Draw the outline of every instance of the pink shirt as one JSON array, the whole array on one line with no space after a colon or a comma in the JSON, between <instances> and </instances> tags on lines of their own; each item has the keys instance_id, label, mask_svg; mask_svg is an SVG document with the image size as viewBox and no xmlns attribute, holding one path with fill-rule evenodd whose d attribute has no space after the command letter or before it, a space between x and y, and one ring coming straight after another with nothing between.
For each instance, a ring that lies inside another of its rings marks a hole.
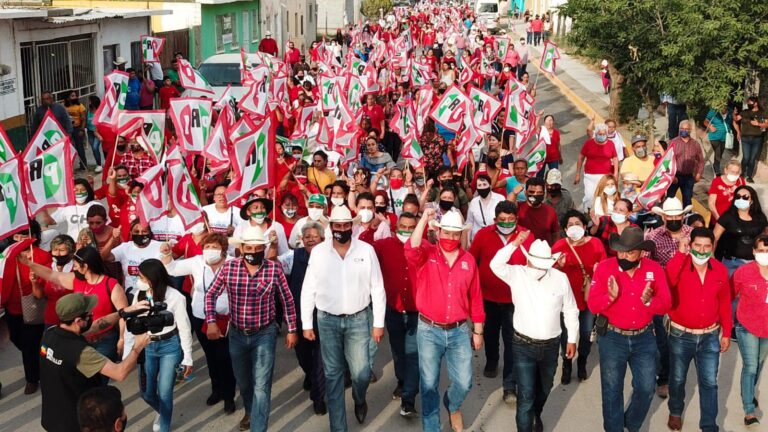
<instances>
[{"instance_id":1,"label":"pink shirt","mask_svg":"<svg viewBox=\"0 0 768 432\"><path fill-rule=\"evenodd\" d=\"M760 274L757 262L750 262L739 267L733 275L733 283L736 297L738 297L738 304L736 313L739 323L752 334L760 338L768 338L768 281Z\"/></svg>"}]
</instances>

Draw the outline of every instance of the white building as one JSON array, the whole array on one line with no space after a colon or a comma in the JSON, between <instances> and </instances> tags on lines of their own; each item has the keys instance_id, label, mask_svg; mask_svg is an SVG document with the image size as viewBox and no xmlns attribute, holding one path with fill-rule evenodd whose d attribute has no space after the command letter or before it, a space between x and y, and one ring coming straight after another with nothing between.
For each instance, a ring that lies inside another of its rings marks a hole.
<instances>
[{"instance_id":1,"label":"white building","mask_svg":"<svg viewBox=\"0 0 768 432\"><path fill-rule=\"evenodd\" d=\"M361 0L317 0L317 6L318 10L317 19L317 28L319 33L329 35L335 35L336 30L350 24L358 24L362 16L360 12Z\"/></svg>"}]
</instances>

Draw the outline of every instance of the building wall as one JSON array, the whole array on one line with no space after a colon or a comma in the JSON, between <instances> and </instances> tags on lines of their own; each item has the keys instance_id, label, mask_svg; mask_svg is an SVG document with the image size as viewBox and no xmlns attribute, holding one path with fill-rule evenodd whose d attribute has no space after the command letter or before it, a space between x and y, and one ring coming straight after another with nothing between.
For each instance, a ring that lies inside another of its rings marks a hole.
<instances>
[{"instance_id":1,"label":"building wall","mask_svg":"<svg viewBox=\"0 0 768 432\"><path fill-rule=\"evenodd\" d=\"M360 0L316 0L318 9L317 18L317 30L318 34L335 35L337 29L352 23L358 23L361 16L360 11Z\"/></svg>"},{"instance_id":2,"label":"building wall","mask_svg":"<svg viewBox=\"0 0 768 432\"><path fill-rule=\"evenodd\" d=\"M239 52L242 47L248 52L256 52L262 32L260 21L260 9L261 5L259 1L247 1L215 5L201 4L200 62L215 54ZM222 37L222 46L217 46L217 41L222 33L217 22L221 23L218 17L230 16L231 33L226 33L228 36Z\"/></svg>"},{"instance_id":3,"label":"building wall","mask_svg":"<svg viewBox=\"0 0 768 432\"><path fill-rule=\"evenodd\" d=\"M288 21L286 26L288 35L287 38L294 43L294 46L304 52L310 47L312 42L316 40L317 36L317 15L316 4L314 0L288 0L284 3L288 6Z\"/></svg>"},{"instance_id":4,"label":"building wall","mask_svg":"<svg viewBox=\"0 0 768 432\"><path fill-rule=\"evenodd\" d=\"M200 14L201 6L193 1L164 2L156 1L127 1L105 0L52 0L54 7L96 7L103 8L160 9L173 11L172 15L155 16L151 18L152 24L152 31L156 33L170 31L185 29L200 25L201 18Z\"/></svg>"},{"instance_id":5,"label":"building wall","mask_svg":"<svg viewBox=\"0 0 768 432\"><path fill-rule=\"evenodd\" d=\"M0 34L7 36L0 39L0 64L10 67L10 74L0 76L0 123L8 133L11 140L17 149L23 148L26 143L26 137L25 118L23 106L23 81L20 55L13 31L12 20L0 20Z\"/></svg>"},{"instance_id":6,"label":"building wall","mask_svg":"<svg viewBox=\"0 0 768 432\"><path fill-rule=\"evenodd\" d=\"M289 6L285 0L262 0L260 13L262 30L262 34L265 34L267 30L271 31L273 37L277 42L280 56L284 55L285 46L288 36L288 16L290 15L292 23L293 15L289 10Z\"/></svg>"}]
</instances>

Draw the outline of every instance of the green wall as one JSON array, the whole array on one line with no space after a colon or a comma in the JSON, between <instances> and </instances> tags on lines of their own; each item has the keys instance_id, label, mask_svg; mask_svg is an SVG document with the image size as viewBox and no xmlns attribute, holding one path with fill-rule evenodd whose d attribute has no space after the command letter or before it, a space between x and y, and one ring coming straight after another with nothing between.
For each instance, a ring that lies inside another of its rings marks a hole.
<instances>
[{"instance_id":1,"label":"green wall","mask_svg":"<svg viewBox=\"0 0 768 432\"><path fill-rule=\"evenodd\" d=\"M259 14L260 1L254 0L215 5L201 4L200 52L202 61L213 55L223 53L238 53L242 47L248 52L256 52L261 34ZM229 13L234 14L233 30L233 40L238 40L238 45L233 48L231 44L224 44L224 51L217 51L217 37L216 16ZM243 25L243 12L247 12L247 25ZM255 27L259 38L253 37Z\"/></svg>"}]
</instances>

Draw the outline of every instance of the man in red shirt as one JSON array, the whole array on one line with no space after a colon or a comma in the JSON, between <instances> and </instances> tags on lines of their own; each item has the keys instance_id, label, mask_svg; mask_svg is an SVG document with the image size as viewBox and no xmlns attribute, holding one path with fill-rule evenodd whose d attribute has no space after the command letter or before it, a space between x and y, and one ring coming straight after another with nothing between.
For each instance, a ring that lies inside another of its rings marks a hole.
<instances>
[{"instance_id":1,"label":"man in red shirt","mask_svg":"<svg viewBox=\"0 0 768 432\"><path fill-rule=\"evenodd\" d=\"M385 115L382 106L376 103L374 94L368 94L366 98L366 104L362 108L364 115L370 118L372 127L376 130L379 136L379 139L383 139L385 131Z\"/></svg>"},{"instance_id":2,"label":"man in red shirt","mask_svg":"<svg viewBox=\"0 0 768 432\"><path fill-rule=\"evenodd\" d=\"M428 431L440 430L440 406L439 385L441 364L444 357L448 365L448 376L451 382L444 395L443 402L449 412L450 423L453 430L463 430L463 424L460 406L468 394L472 383L472 349L478 350L483 344L483 324L485 317L479 280L479 273L473 256L460 248L461 233L467 229L459 212L451 211L443 215L439 223L432 223L438 232L438 246L423 242L423 235L427 224L435 219L435 209L427 208L404 247L407 264L416 271L415 291L419 320L417 334L422 402L422 428ZM473 322L472 334L470 342L468 318Z\"/></svg>"},{"instance_id":3,"label":"man in red shirt","mask_svg":"<svg viewBox=\"0 0 768 432\"><path fill-rule=\"evenodd\" d=\"M398 383L392 397L401 399L401 407L400 414L405 417L415 416L415 400L419 385L419 374L418 351L416 336L418 317L413 287L413 282L416 278L415 269L407 263L404 252L404 244L415 230L418 218L413 213L402 213L398 220L396 237L389 237L375 241L374 246L382 271L387 302L385 322L394 364L395 373Z\"/></svg>"},{"instance_id":4,"label":"man in red shirt","mask_svg":"<svg viewBox=\"0 0 768 432\"><path fill-rule=\"evenodd\" d=\"M287 49L284 56L284 61L292 68L294 64L298 63L300 60L300 51L294 45L293 41L289 41L287 45Z\"/></svg>"},{"instance_id":5,"label":"man in red shirt","mask_svg":"<svg viewBox=\"0 0 768 432\"><path fill-rule=\"evenodd\" d=\"M540 15L536 15L534 19L531 22L531 28L534 34L534 46L540 46L543 27L543 22L539 16Z\"/></svg>"},{"instance_id":6,"label":"man in red shirt","mask_svg":"<svg viewBox=\"0 0 768 432\"><path fill-rule=\"evenodd\" d=\"M514 202L502 201L496 205L494 223L478 231L468 251L473 255L478 266L484 307L486 314L486 322L484 336L486 363L483 374L489 378L496 378L499 358L499 335L501 335L504 346L503 387L503 400L507 403L514 402L516 383L514 372L512 349L512 342L514 330L512 321L514 309L509 287L491 271L490 262L500 249L528 230L517 223L518 209ZM508 264L524 265L528 262L519 247L514 253ZM533 236L529 236L523 244L527 251L533 241Z\"/></svg>"},{"instance_id":7,"label":"man in red shirt","mask_svg":"<svg viewBox=\"0 0 768 432\"><path fill-rule=\"evenodd\" d=\"M612 234L609 241L610 247L617 252L617 257L604 260L596 267L588 298L588 306L593 313L602 315L607 321L605 331L600 330L599 345L603 424L604 431L609 432L639 431L647 416L654 393L656 374L657 351L652 320L654 315L663 315L669 310L671 302L666 274L658 263L642 256L642 250L653 250L653 242L643 240L643 230L637 227L629 227L624 229L621 235ZM625 413L623 388L627 365L631 368L633 389L629 406Z\"/></svg>"},{"instance_id":8,"label":"man in red shirt","mask_svg":"<svg viewBox=\"0 0 768 432\"><path fill-rule=\"evenodd\" d=\"M707 228L695 228L688 238L680 239L678 251L665 267L669 279L672 302L672 308L669 312L670 326L668 339L670 358L669 389L669 411L668 427L674 431L682 430L682 415L684 406L686 378L691 360L695 361L699 386L700 412L701 418L699 424L700 430L717 430L718 399L717 377L720 353L727 351L730 345L730 335L733 326L731 304L731 291L727 268L713 257L714 245L714 234Z\"/></svg>"},{"instance_id":9,"label":"man in red shirt","mask_svg":"<svg viewBox=\"0 0 768 432\"><path fill-rule=\"evenodd\" d=\"M519 223L532 232L536 239L541 239L546 241L551 245L559 239L560 235L560 229L555 208L543 203L545 190L545 180L533 177L526 180L526 202L520 204L519 213Z\"/></svg>"},{"instance_id":10,"label":"man in red shirt","mask_svg":"<svg viewBox=\"0 0 768 432\"><path fill-rule=\"evenodd\" d=\"M259 44L258 49L260 51L274 56L278 56L278 46L276 41L272 37L271 31L267 31L264 37Z\"/></svg>"}]
</instances>

